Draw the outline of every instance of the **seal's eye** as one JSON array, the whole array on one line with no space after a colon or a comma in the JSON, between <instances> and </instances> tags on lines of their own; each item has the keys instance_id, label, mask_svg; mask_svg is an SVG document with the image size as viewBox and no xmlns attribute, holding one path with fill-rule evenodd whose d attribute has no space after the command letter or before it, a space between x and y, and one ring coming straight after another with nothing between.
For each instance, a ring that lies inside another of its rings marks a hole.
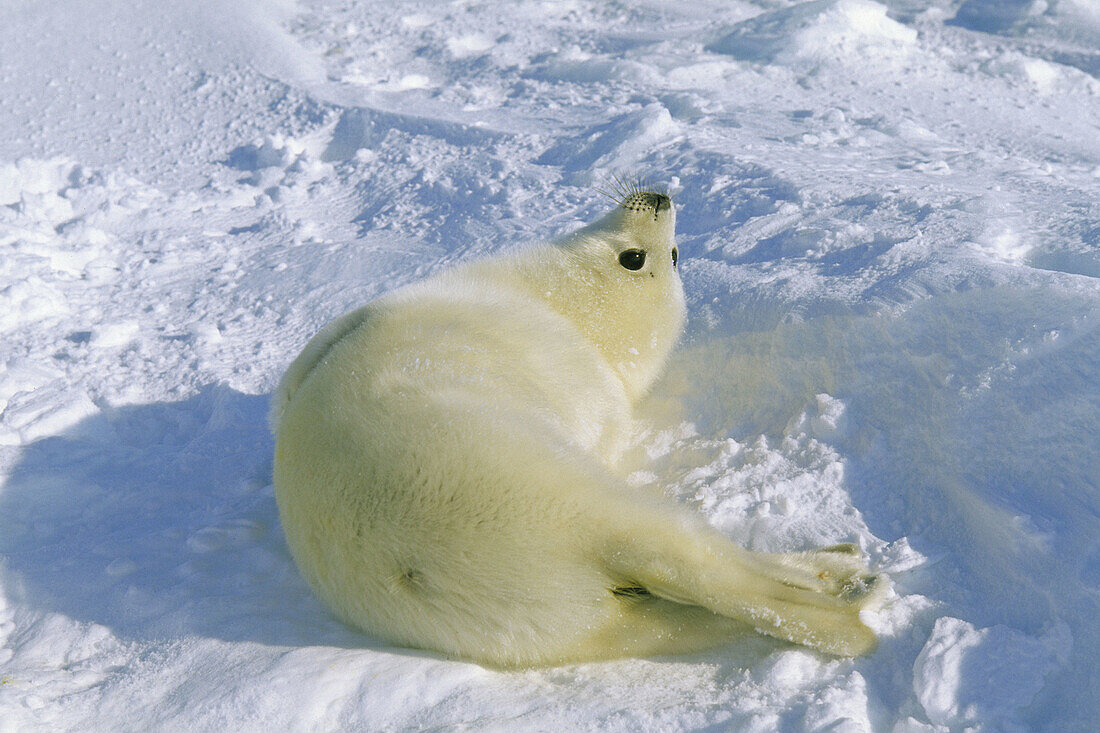
<instances>
[{"instance_id":1,"label":"seal's eye","mask_svg":"<svg viewBox=\"0 0 1100 733\"><path fill-rule=\"evenodd\" d=\"M640 269L644 266L646 258L646 251L639 249L630 249L622 252L619 256L619 261L622 266L629 270L635 271Z\"/></svg>"},{"instance_id":2,"label":"seal's eye","mask_svg":"<svg viewBox=\"0 0 1100 733\"><path fill-rule=\"evenodd\" d=\"M672 263L675 268L678 260L678 247L673 247L671 251Z\"/></svg>"}]
</instances>

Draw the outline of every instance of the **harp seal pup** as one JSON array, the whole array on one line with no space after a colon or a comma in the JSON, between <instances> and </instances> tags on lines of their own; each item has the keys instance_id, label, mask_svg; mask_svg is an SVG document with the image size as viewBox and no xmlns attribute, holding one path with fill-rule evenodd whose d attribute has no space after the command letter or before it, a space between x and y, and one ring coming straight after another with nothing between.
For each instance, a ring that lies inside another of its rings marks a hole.
<instances>
[{"instance_id":1,"label":"harp seal pup","mask_svg":"<svg viewBox=\"0 0 1100 733\"><path fill-rule=\"evenodd\" d=\"M615 468L629 436L633 403L648 392L680 334L686 311L674 237L675 211L665 194L634 190L608 215L551 245L455 268L390 293L332 322L313 338L284 375L273 402L275 494L289 549L306 580L341 619L385 641L505 668L623 657L684 653L714 646L749 628L837 655L856 655L873 649L876 637L858 618L879 576L869 575L854 544L778 556L742 550L685 508L634 492Z\"/></svg>"}]
</instances>

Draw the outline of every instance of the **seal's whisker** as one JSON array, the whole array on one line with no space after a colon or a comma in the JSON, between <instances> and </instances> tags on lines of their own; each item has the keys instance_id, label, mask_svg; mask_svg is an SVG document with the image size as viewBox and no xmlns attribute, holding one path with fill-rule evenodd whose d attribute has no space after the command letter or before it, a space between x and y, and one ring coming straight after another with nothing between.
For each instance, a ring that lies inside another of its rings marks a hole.
<instances>
[{"instance_id":1,"label":"seal's whisker","mask_svg":"<svg viewBox=\"0 0 1100 733\"><path fill-rule=\"evenodd\" d=\"M621 198L617 194L610 192L604 188L597 186L593 186L593 190L617 204L621 204Z\"/></svg>"},{"instance_id":2,"label":"seal's whisker","mask_svg":"<svg viewBox=\"0 0 1100 733\"><path fill-rule=\"evenodd\" d=\"M613 180L614 180L617 192L619 196L619 204L621 205L630 195L629 187L622 180L617 173L612 173Z\"/></svg>"},{"instance_id":3,"label":"seal's whisker","mask_svg":"<svg viewBox=\"0 0 1100 733\"><path fill-rule=\"evenodd\" d=\"M601 183L605 188L594 187L598 192L610 198L621 206L632 197L643 193L660 193L668 196L668 185L656 183L650 175L635 171L627 173L612 171L605 175L604 179Z\"/></svg>"}]
</instances>

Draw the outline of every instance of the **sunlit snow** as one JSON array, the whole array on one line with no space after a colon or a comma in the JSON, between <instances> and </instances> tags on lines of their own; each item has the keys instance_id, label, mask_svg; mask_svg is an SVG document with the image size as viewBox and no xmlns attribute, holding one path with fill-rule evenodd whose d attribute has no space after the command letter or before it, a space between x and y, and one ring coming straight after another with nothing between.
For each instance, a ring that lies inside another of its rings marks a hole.
<instances>
[{"instance_id":1,"label":"sunlit snow","mask_svg":"<svg viewBox=\"0 0 1100 733\"><path fill-rule=\"evenodd\" d=\"M1090 0L794 0L428 2L15 0L0 15L0 730L375 730L379 729L857 731L1085 731L1100 721L1100 40L1100 5ZM377 642L338 623L298 576L281 534L271 487L267 399L284 368L323 323L377 295L458 262L549 239L603 213L611 176L643 174L675 196L689 330L643 413L631 481L664 489L750 549L783 552L856 541L895 585L884 608L864 616L882 639L872 656L840 660L757 636L703 654L503 673Z\"/></svg>"}]
</instances>

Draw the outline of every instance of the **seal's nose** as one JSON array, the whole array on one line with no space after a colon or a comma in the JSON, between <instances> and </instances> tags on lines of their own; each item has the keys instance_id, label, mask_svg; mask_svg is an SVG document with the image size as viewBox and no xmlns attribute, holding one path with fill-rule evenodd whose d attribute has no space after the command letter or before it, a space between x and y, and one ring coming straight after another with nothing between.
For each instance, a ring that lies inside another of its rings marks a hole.
<instances>
[{"instance_id":1,"label":"seal's nose","mask_svg":"<svg viewBox=\"0 0 1100 733\"><path fill-rule=\"evenodd\" d=\"M633 211L652 211L655 216L663 211L667 211L671 209L671 200L666 194L644 191L639 191L631 194L621 202L621 206L626 209Z\"/></svg>"},{"instance_id":2,"label":"seal's nose","mask_svg":"<svg viewBox=\"0 0 1100 733\"><path fill-rule=\"evenodd\" d=\"M649 192L645 194L646 198L646 203L654 208L657 213L669 209L671 205L670 198L665 194Z\"/></svg>"}]
</instances>

